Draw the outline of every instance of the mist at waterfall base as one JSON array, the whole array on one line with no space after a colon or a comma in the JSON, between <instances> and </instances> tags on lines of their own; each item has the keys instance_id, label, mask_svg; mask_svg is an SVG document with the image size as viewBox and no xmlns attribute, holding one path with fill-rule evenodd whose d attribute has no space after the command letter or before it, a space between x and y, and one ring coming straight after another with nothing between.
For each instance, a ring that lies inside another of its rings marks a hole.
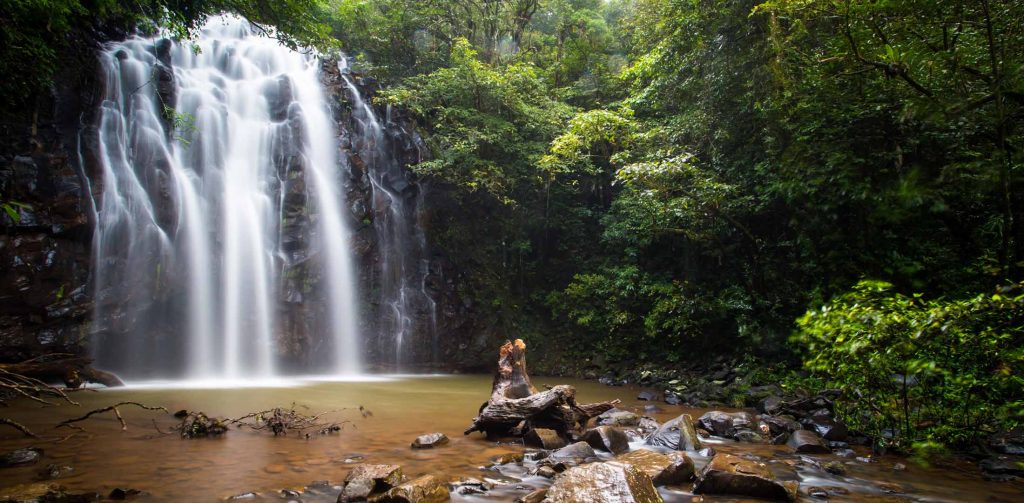
<instances>
[{"instance_id":1,"label":"mist at waterfall base","mask_svg":"<svg viewBox=\"0 0 1024 503\"><path fill-rule=\"evenodd\" d=\"M101 59L106 84L97 126L98 160L102 167L102 194L96 203L94 247L96 304L91 336L96 363L130 379L183 378L206 382L263 383L293 373L351 377L362 375L366 341L361 340L355 275L349 242L352 231L342 184L348 161L339 151L336 129L320 78L319 58L290 50L269 38L254 35L246 23L229 17L212 18L196 42L176 43L160 38L135 38L108 46ZM389 306L378 343L394 344L395 362L401 362L404 337L411 328L409 311L424 304L436 310L423 285L427 266L424 238L395 186L401 166L387 160L382 148L383 127L346 75L358 128L351 142L368 161L374 201L387 201L376 213L386 217L373 223L381 239L381 304ZM312 337L287 338L288 307L304 303L314 305ZM422 269L421 275L407 273L410 268Z\"/></svg>"}]
</instances>

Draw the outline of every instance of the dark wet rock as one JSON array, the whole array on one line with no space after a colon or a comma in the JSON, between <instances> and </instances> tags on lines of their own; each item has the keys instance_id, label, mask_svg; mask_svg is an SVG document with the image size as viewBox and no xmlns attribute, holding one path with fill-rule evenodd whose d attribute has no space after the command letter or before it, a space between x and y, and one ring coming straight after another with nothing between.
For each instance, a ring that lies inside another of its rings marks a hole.
<instances>
[{"instance_id":1,"label":"dark wet rock","mask_svg":"<svg viewBox=\"0 0 1024 503\"><path fill-rule=\"evenodd\" d=\"M580 464L597 459L597 455L591 446L586 442L581 441L566 446L551 453L548 459L554 464L560 463L564 463L568 465Z\"/></svg>"},{"instance_id":2,"label":"dark wet rock","mask_svg":"<svg viewBox=\"0 0 1024 503\"><path fill-rule=\"evenodd\" d=\"M662 501L650 477L643 471L629 464L611 463L594 463L573 468L559 475L548 490L545 501L549 503L590 503L599 501L603 503L653 503Z\"/></svg>"},{"instance_id":3,"label":"dark wet rock","mask_svg":"<svg viewBox=\"0 0 1024 503\"><path fill-rule=\"evenodd\" d=\"M640 420L636 428L641 437L645 438L657 431L660 425L657 421L650 417L644 416Z\"/></svg>"},{"instance_id":4,"label":"dark wet rock","mask_svg":"<svg viewBox=\"0 0 1024 503\"><path fill-rule=\"evenodd\" d=\"M1005 455L1000 455L984 459L979 462L979 467L985 474L992 475L1008 475L1018 477L1024 476L1024 457Z\"/></svg>"},{"instance_id":5,"label":"dark wet rock","mask_svg":"<svg viewBox=\"0 0 1024 503\"><path fill-rule=\"evenodd\" d=\"M121 501L122 500L128 500L147 494L140 490L132 488L115 488L108 494L108 499Z\"/></svg>"},{"instance_id":6,"label":"dark wet rock","mask_svg":"<svg viewBox=\"0 0 1024 503\"><path fill-rule=\"evenodd\" d=\"M43 450L34 448L28 448L24 449L19 449L5 453L0 456L0 468L4 468L11 467L29 465L38 462L42 455Z\"/></svg>"},{"instance_id":7,"label":"dark wet rock","mask_svg":"<svg viewBox=\"0 0 1024 503\"><path fill-rule=\"evenodd\" d=\"M583 435L582 440L595 449L613 453L617 455L629 451L628 439L624 433L610 426L600 426L588 431Z\"/></svg>"},{"instance_id":8,"label":"dark wet rock","mask_svg":"<svg viewBox=\"0 0 1024 503\"><path fill-rule=\"evenodd\" d=\"M826 463L825 463L823 467L826 472L837 475L846 475L846 466L842 462L836 461L831 461Z\"/></svg>"},{"instance_id":9,"label":"dark wet rock","mask_svg":"<svg viewBox=\"0 0 1024 503\"><path fill-rule=\"evenodd\" d=\"M845 449L839 449L833 452L836 456L844 458L852 458L856 457L856 452L851 449L847 448Z\"/></svg>"},{"instance_id":10,"label":"dark wet rock","mask_svg":"<svg viewBox=\"0 0 1024 503\"><path fill-rule=\"evenodd\" d=\"M990 447L997 452L1004 454L1017 455L1024 455L1024 428L1019 428L995 434L989 437L988 442Z\"/></svg>"},{"instance_id":11,"label":"dark wet rock","mask_svg":"<svg viewBox=\"0 0 1024 503\"><path fill-rule=\"evenodd\" d=\"M831 452L818 435L814 432L807 430L799 430L791 434L787 444L794 452L811 454L818 453L829 453Z\"/></svg>"},{"instance_id":12,"label":"dark wet rock","mask_svg":"<svg viewBox=\"0 0 1024 503\"><path fill-rule=\"evenodd\" d=\"M711 457L715 456L717 452L714 448L710 447L705 447L707 448L700 449L698 452L699 455L706 457Z\"/></svg>"},{"instance_id":13,"label":"dark wet rock","mask_svg":"<svg viewBox=\"0 0 1024 503\"><path fill-rule=\"evenodd\" d=\"M733 434L732 438L738 442L755 443L764 443L765 439L762 435L752 430L744 429L740 430L736 430Z\"/></svg>"},{"instance_id":14,"label":"dark wet rock","mask_svg":"<svg viewBox=\"0 0 1024 503\"><path fill-rule=\"evenodd\" d=\"M661 425L648 439L646 443L653 446L660 446L667 447L672 449L692 451L701 449L702 446L693 425L692 418L689 414L683 414Z\"/></svg>"},{"instance_id":15,"label":"dark wet rock","mask_svg":"<svg viewBox=\"0 0 1024 503\"><path fill-rule=\"evenodd\" d=\"M831 450L848 449L850 445L846 442L838 441L828 441L827 444Z\"/></svg>"},{"instance_id":16,"label":"dark wet rock","mask_svg":"<svg viewBox=\"0 0 1024 503\"><path fill-rule=\"evenodd\" d=\"M282 489L280 492L281 496L285 498L297 498L301 497L301 493L297 491L288 489Z\"/></svg>"},{"instance_id":17,"label":"dark wet rock","mask_svg":"<svg viewBox=\"0 0 1024 503\"><path fill-rule=\"evenodd\" d=\"M524 444L550 450L562 448L566 445L566 442L555 430L540 428L533 428L524 437Z\"/></svg>"},{"instance_id":18,"label":"dark wet rock","mask_svg":"<svg viewBox=\"0 0 1024 503\"><path fill-rule=\"evenodd\" d=\"M447 484L439 478L433 475L424 475L395 486L379 496L373 496L369 499L370 503L442 503L450 500L450 492Z\"/></svg>"},{"instance_id":19,"label":"dark wet rock","mask_svg":"<svg viewBox=\"0 0 1024 503\"><path fill-rule=\"evenodd\" d=\"M650 391L643 391L638 394L637 399L644 401L652 401L657 400L658 394L654 392Z\"/></svg>"},{"instance_id":20,"label":"dark wet rock","mask_svg":"<svg viewBox=\"0 0 1024 503\"><path fill-rule=\"evenodd\" d=\"M845 441L848 436L848 429L844 423L835 420L829 417L816 416L807 420L804 424L808 429L812 429L818 433L824 439L830 441Z\"/></svg>"},{"instance_id":21,"label":"dark wet rock","mask_svg":"<svg viewBox=\"0 0 1024 503\"><path fill-rule=\"evenodd\" d=\"M747 412L742 412L728 413L720 411L711 411L701 416L697 422L699 426L717 436L724 437L730 437L734 435L736 431L744 429L751 429L757 426L752 415Z\"/></svg>"},{"instance_id":22,"label":"dark wet rock","mask_svg":"<svg viewBox=\"0 0 1024 503\"><path fill-rule=\"evenodd\" d=\"M808 487L807 492L808 496L815 498L826 498L830 495L826 489L819 487Z\"/></svg>"},{"instance_id":23,"label":"dark wet rock","mask_svg":"<svg viewBox=\"0 0 1024 503\"><path fill-rule=\"evenodd\" d=\"M461 479L451 484L450 487L451 492L461 495L475 495L484 494L493 488L493 485L487 482L473 478L469 478L465 479Z\"/></svg>"},{"instance_id":24,"label":"dark wet rock","mask_svg":"<svg viewBox=\"0 0 1024 503\"><path fill-rule=\"evenodd\" d=\"M664 396L664 402L669 405L678 405L682 403L682 399L676 394L672 392L666 392Z\"/></svg>"},{"instance_id":25,"label":"dark wet rock","mask_svg":"<svg viewBox=\"0 0 1024 503\"><path fill-rule=\"evenodd\" d=\"M783 402L782 398L778 396L770 396L761 400L757 405L757 410L764 414L774 415L780 412Z\"/></svg>"},{"instance_id":26,"label":"dark wet rock","mask_svg":"<svg viewBox=\"0 0 1024 503\"><path fill-rule=\"evenodd\" d=\"M803 429L801 424L791 417L787 416L780 416L762 415L759 420L760 424L768 428L769 432L772 436L776 436L782 434L788 435L795 431Z\"/></svg>"},{"instance_id":27,"label":"dark wet rock","mask_svg":"<svg viewBox=\"0 0 1024 503\"><path fill-rule=\"evenodd\" d=\"M877 488L882 492L890 494L901 494L905 492L904 488L900 485L895 483L881 482L877 484Z\"/></svg>"},{"instance_id":28,"label":"dark wet rock","mask_svg":"<svg viewBox=\"0 0 1024 503\"><path fill-rule=\"evenodd\" d=\"M777 481L771 470L763 463L726 454L717 454L698 475L693 492L699 494L749 496L766 499L795 501L798 483L794 481L782 482Z\"/></svg>"},{"instance_id":29,"label":"dark wet rock","mask_svg":"<svg viewBox=\"0 0 1024 503\"><path fill-rule=\"evenodd\" d=\"M678 485L693 479L695 471L693 461L687 456L679 451L668 454L664 454L644 449L637 450L618 456L615 462L627 463L643 471L650 477L656 486L667 485Z\"/></svg>"},{"instance_id":30,"label":"dark wet rock","mask_svg":"<svg viewBox=\"0 0 1024 503\"><path fill-rule=\"evenodd\" d=\"M540 450L538 451L532 451L523 453L523 459L536 462L544 459L550 456L550 451Z\"/></svg>"},{"instance_id":31,"label":"dark wet rock","mask_svg":"<svg viewBox=\"0 0 1024 503\"><path fill-rule=\"evenodd\" d=\"M398 485L403 478L401 468L397 465L357 465L346 477L343 489L337 500L338 503L345 503L365 500L373 493L380 493Z\"/></svg>"},{"instance_id":32,"label":"dark wet rock","mask_svg":"<svg viewBox=\"0 0 1024 503\"><path fill-rule=\"evenodd\" d=\"M612 409L599 415L596 422L597 425L618 426L622 427L635 426L639 423L640 417L635 413L618 409Z\"/></svg>"},{"instance_id":33,"label":"dark wet rock","mask_svg":"<svg viewBox=\"0 0 1024 503\"><path fill-rule=\"evenodd\" d=\"M435 448L449 443L449 438L443 433L437 432L423 435L416 438L411 445L412 448L417 449Z\"/></svg>"}]
</instances>

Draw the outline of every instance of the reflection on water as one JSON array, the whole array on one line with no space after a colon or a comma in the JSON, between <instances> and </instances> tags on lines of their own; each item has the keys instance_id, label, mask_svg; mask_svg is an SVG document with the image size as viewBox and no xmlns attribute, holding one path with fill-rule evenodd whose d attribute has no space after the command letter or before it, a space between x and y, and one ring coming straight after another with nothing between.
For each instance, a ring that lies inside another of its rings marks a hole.
<instances>
[{"instance_id":1,"label":"reflection on water","mask_svg":"<svg viewBox=\"0 0 1024 503\"><path fill-rule=\"evenodd\" d=\"M223 382L139 383L120 390L80 391L72 395L82 406L41 407L22 400L2 413L53 439L73 432L66 429L52 430L57 423L96 408L127 400L166 407L170 411L185 409L226 417L238 417L250 412L292 405L316 413L334 410L323 417L327 421L348 421L340 434L302 438L294 436L276 438L266 433L238 429L219 439L183 440L174 435L161 435L177 423L172 416L125 406L121 409L129 428L124 432L113 415L100 415L80 424L87 430L61 443L22 440L12 429L0 430L0 451L36 445L45 451L44 459L34 466L2 469L2 486L34 481L41 470L50 463L74 467L73 473L55 481L70 489L106 493L116 487L131 487L151 493L146 501L215 501L251 490L273 495L283 488L300 488L315 480L342 481L354 462L399 463L408 476L434 472L454 480L460 477L501 478L500 473L479 471L492 456L522 450L519 446L490 443L477 434L466 437L461 435L490 391L491 376L389 376L347 382L311 378L237 383L246 387L225 390ZM902 460L894 458L871 464L851 462L846 478L815 471L800 472L803 486L841 486L852 492L848 500L875 501L882 496L877 484L885 482L901 485L910 501L1016 501L1024 487L1020 483L1000 484L984 482L969 464L927 469L912 465L906 472L893 472L893 464ZM553 378L534 378L535 384L575 384L581 403L620 398L624 407L641 410L646 403L634 400L638 390L626 387L612 388L590 382ZM799 460L783 447L740 444L724 441L713 445L719 452L752 453L783 463ZM434 450L413 450L408 446L416 436L437 430L452 438L449 445ZM651 414L662 422L688 410L659 403L663 411ZM510 501L523 492L501 490L487 501ZM692 498L681 489L662 491L669 500L688 501ZM319 497L304 496L302 501L334 501L330 489L324 489ZM545 483L532 476L526 486ZM372 412L372 416L362 417L360 405ZM834 457L820 456L821 463Z\"/></svg>"}]
</instances>

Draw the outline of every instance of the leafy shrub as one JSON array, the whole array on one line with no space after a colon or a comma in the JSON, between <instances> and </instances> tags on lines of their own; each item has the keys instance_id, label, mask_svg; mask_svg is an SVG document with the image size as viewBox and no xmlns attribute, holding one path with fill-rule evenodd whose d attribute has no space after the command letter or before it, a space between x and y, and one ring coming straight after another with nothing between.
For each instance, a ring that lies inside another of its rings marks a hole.
<instances>
[{"instance_id":1,"label":"leafy shrub","mask_svg":"<svg viewBox=\"0 0 1024 503\"><path fill-rule=\"evenodd\" d=\"M843 389L847 395L838 414L854 427L893 447L906 449L917 443L963 446L998 429L1016 426L1021 422L1024 405L1024 295L1021 284L994 295L981 295L965 300L926 300L920 295L906 296L894 291L892 285L878 281L863 281L818 310L810 310L798 320L799 331L793 338L807 349L805 366L828 385Z\"/></svg>"}]
</instances>

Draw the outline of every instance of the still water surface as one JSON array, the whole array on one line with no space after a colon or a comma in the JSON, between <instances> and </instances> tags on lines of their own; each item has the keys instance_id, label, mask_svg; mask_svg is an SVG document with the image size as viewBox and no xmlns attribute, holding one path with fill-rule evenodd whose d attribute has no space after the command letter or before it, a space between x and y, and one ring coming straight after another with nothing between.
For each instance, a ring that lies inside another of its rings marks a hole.
<instances>
[{"instance_id":1,"label":"still water surface","mask_svg":"<svg viewBox=\"0 0 1024 503\"><path fill-rule=\"evenodd\" d=\"M170 415L127 406L120 408L129 426L125 432L110 412L79 423L87 430L61 442L27 441L8 429L0 430L0 452L33 445L44 449L44 459L34 466L2 469L0 487L37 481L39 472L50 463L71 466L75 471L55 481L72 490L108 492L116 487L141 489L149 494L142 501L211 502L251 491L264 495L262 499L282 501L280 489L300 490L313 481L326 480L337 485L356 462L400 464L408 476L431 472L454 480L467 477L501 479L495 471L482 471L492 456L524 450L521 446L491 443L478 434L461 435L490 391L491 376L398 376L351 382L304 380L233 383L247 386L234 388L198 383L147 383L116 389L76 392L72 396L81 406L40 407L26 400L1 412L51 439L74 433L68 429L52 429L58 422L122 400L166 407L170 412L185 409L231 418L275 407L295 406L311 415L333 410L322 417L326 421L347 421L341 434L275 437L268 433L234 429L222 438L186 440L157 432L171 430L178 422ZM830 501L1024 501L1024 483L985 483L972 465L963 462L925 469L893 456L871 464L847 460L848 472L844 478L800 467L801 486L837 486L850 491L850 495ZM641 411L648 402L636 401L637 388L604 386L593 382L559 378L533 378L535 384L574 384L581 403L620 398L623 408ZM759 446L723 441L709 444L721 452L756 454L771 459L777 467L800 461L783 446ZM413 450L408 446L417 435L438 431L452 439L449 445L433 450ZM661 423L687 411L697 416L705 411L658 404L662 411L650 414ZM338 490L327 488L305 494L301 501L333 501ZM696 501L683 488L662 490L667 500ZM503 490L479 501L510 501L523 491ZM879 486L885 483L898 485L902 495L886 495ZM526 477L522 489L547 483L538 477ZM894 472L892 466L899 461L909 465L908 471ZM838 457L815 456L821 464ZM740 501L735 499L707 498L703 501ZM696 456L698 467L707 460ZM364 417L360 405L372 414Z\"/></svg>"}]
</instances>

